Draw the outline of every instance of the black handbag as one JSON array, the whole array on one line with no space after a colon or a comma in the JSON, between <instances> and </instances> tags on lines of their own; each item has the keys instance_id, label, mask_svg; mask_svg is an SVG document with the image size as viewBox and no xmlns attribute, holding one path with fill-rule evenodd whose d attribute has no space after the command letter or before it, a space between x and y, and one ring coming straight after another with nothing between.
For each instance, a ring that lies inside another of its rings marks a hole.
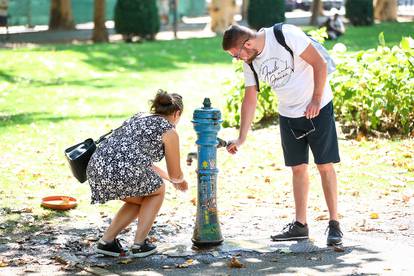
<instances>
[{"instance_id":1,"label":"black handbag","mask_svg":"<svg viewBox=\"0 0 414 276\"><path fill-rule=\"evenodd\" d=\"M68 148L64 151L66 158L68 162L73 175L81 184L87 180L86 171L88 163L92 155L95 151L98 144L105 140L107 136L111 134L114 131L112 130L102 136L95 142L91 137L82 142Z\"/></svg>"}]
</instances>

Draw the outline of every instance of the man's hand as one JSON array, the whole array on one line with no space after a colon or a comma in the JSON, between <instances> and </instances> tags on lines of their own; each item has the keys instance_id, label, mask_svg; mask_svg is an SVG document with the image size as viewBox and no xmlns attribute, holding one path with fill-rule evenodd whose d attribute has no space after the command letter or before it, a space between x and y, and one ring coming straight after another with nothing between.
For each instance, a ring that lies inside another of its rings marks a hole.
<instances>
[{"instance_id":1,"label":"man's hand","mask_svg":"<svg viewBox=\"0 0 414 276\"><path fill-rule=\"evenodd\" d=\"M317 117L319 115L320 109L320 102L312 100L307 107L305 112L304 115L305 115L307 119L311 119Z\"/></svg>"},{"instance_id":2,"label":"man's hand","mask_svg":"<svg viewBox=\"0 0 414 276\"><path fill-rule=\"evenodd\" d=\"M238 149L242 144L243 142L239 139L235 139L237 140L232 140L228 142L228 146L226 147L227 151L231 154L233 154L237 153Z\"/></svg>"},{"instance_id":3,"label":"man's hand","mask_svg":"<svg viewBox=\"0 0 414 276\"><path fill-rule=\"evenodd\" d=\"M188 190L188 184L184 179L183 182L179 183L173 183L173 185L176 189L181 191L184 192Z\"/></svg>"}]
</instances>

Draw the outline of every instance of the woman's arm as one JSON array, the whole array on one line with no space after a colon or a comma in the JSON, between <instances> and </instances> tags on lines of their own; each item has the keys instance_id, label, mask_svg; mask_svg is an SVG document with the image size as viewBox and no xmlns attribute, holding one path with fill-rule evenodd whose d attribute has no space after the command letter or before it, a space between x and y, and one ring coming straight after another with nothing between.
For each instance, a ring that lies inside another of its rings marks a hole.
<instances>
[{"instance_id":1,"label":"woman's arm","mask_svg":"<svg viewBox=\"0 0 414 276\"><path fill-rule=\"evenodd\" d=\"M170 181L170 179L167 172L166 172L162 169L159 167L155 165L152 165L152 169L164 179Z\"/></svg>"},{"instance_id":2,"label":"woman's arm","mask_svg":"<svg viewBox=\"0 0 414 276\"><path fill-rule=\"evenodd\" d=\"M167 166L168 176L169 180L173 183L175 187L181 190L187 190L187 183L184 179L183 173L181 169L180 162L179 138L179 136L175 129L171 129L163 134L162 140L164 144L165 150L165 157Z\"/></svg>"}]
</instances>

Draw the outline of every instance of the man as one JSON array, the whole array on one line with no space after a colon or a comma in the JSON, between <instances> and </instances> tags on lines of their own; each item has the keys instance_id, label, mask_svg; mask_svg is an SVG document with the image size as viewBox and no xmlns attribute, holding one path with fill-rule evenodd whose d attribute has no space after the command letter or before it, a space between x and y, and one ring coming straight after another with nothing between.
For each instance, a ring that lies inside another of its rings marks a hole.
<instances>
[{"instance_id":1,"label":"man","mask_svg":"<svg viewBox=\"0 0 414 276\"><path fill-rule=\"evenodd\" d=\"M315 162L320 174L324 193L329 212L330 220L328 225L329 231L327 241L327 245L338 245L342 243L342 233L339 226L337 208L337 184L336 175L333 164L340 161L332 103L333 95L327 79L327 65L325 60L314 47L309 38L298 28L292 25L284 24L282 28L286 43L293 52L293 56L281 45L277 42L272 28L265 28L257 32L245 27L234 25L230 26L224 33L222 46L233 58L244 60L245 93L241 109L241 123L239 137L231 142L227 149L233 155L245 141L254 116L257 102L257 87L254 73L248 64L251 64L259 79L269 84L278 95L279 105L281 141L285 160L285 165L291 167L293 175L293 190L296 213L296 218L294 222L290 223L278 234L270 236L275 241L299 240L309 238L306 212L309 189L308 164L309 146L313 153Z\"/></svg>"}]
</instances>

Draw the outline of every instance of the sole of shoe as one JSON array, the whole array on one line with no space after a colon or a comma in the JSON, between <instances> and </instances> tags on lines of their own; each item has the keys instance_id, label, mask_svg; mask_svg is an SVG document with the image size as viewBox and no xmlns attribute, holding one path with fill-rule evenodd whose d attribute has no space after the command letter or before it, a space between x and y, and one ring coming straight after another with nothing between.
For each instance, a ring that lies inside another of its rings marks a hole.
<instances>
[{"instance_id":1,"label":"sole of shoe","mask_svg":"<svg viewBox=\"0 0 414 276\"><path fill-rule=\"evenodd\" d=\"M153 250L145 252L139 253L132 253L132 250L129 255L132 257L135 257L140 258L148 256L157 252L157 249L153 249Z\"/></svg>"},{"instance_id":2,"label":"sole of shoe","mask_svg":"<svg viewBox=\"0 0 414 276\"><path fill-rule=\"evenodd\" d=\"M303 240L309 239L309 237L307 236L302 236L304 237L299 237L283 238L272 238L271 236L272 241L288 241Z\"/></svg>"},{"instance_id":3,"label":"sole of shoe","mask_svg":"<svg viewBox=\"0 0 414 276\"><path fill-rule=\"evenodd\" d=\"M338 242L327 242L327 246L338 246L342 245L342 241Z\"/></svg>"},{"instance_id":4,"label":"sole of shoe","mask_svg":"<svg viewBox=\"0 0 414 276\"><path fill-rule=\"evenodd\" d=\"M121 253L113 252L100 249L96 249L95 252L101 254L114 257L118 257L124 254Z\"/></svg>"}]
</instances>

